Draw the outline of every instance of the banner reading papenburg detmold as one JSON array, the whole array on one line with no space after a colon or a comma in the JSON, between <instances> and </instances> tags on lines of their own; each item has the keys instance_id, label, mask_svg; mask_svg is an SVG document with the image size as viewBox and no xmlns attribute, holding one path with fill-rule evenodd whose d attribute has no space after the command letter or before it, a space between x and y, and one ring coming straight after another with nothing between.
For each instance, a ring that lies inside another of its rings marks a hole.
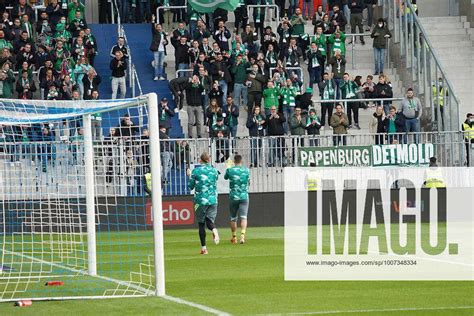
<instances>
[{"instance_id":1,"label":"banner reading papenburg detmold","mask_svg":"<svg viewBox=\"0 0 474 316\"><path fill-rule=\"evenodd\" d=\"M443 168L431 167L401 168L397 167L385 168L341 168L285 168L285 280L474 280L473 254L474 246L473 214L474 208L474 168Z\"/></svg>"}]
</instances>

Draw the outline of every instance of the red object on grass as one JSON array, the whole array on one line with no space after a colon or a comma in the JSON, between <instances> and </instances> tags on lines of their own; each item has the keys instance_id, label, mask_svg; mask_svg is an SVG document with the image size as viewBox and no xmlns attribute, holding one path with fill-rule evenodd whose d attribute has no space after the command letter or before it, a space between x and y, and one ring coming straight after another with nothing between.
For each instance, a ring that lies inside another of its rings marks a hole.
<instances>
[{"instance_id":1,"label":"red object on grass","mask_svg":"<svg viewBox=\"0 0 474 316\"><path fill-rule=\"evenodd\" d=\"M65 283L61 281L49 281L44 285L49 286L61 286Z\"/></svg>"},{"instance_id":2,"label":"red object on grass","mask_svg":"<svg viewBox=\"0 0 474 316\"><path fill-rule=\"evenodd\" d=\"M30 300L23 300L15 302L15 306L20 307L25 307L30 306L32 305L32 301Z\"/></svg>"}]
</instances>

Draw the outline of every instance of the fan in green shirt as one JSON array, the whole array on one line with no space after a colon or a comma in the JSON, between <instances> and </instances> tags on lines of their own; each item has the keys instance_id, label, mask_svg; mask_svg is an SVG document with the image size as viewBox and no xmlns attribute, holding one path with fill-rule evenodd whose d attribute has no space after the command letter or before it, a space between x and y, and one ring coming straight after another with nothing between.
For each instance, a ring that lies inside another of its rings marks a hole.
<instances>
[{"instance_id":1,"label":"fan in green shirt","mask_svg":"<svg viewBox=\"0 0 474 316\"><path fill-rule=\"evenodd\" d=\"M327 50L326 52L327 44L327 37L323 32L322 34L322 29L321 27L317 27L317 33L312 36L310 42L311 43L315 42L317 46L322 55L326 57L327 55Z\"/></svg>"},{"instance_id":2,"label":"fan in green shirt","mask_svg":"<svg viewBox=\"0 0 474 316\"><path fill-rule=\"evenodd\" d=\"M248 192L250 173L249 169L242 165L242 156L238 154L234 156L234 162L235 166L227 169L223 179L229 180L230 188L229 199L229 203L231 222L230 224L232 233L231 243L236 244L237 242L236 234L237 228L237 221L240 217L241 227L240 243L245 244L245 236L247 225L247 218L249 202L249 197Z\"/></svg>"},{"instance_id":3,"label":"fan in green shirt","mask_svg":"<svg viewBox=\"0 0 474 316\"><path fill-rule=\"evenodd\" d=\"M68 5L67 9L68 15L68 21L72 22L75 18L76 13L77 11L81 12L81 16L79 16L83 19L85 18L84 14L85 10L85 6L77 0L72 0Z\"/></svg>"},{"instance_id":4,"label":"fan in green shirt","mask_svg":"<svg viewBox=\"0 0 474 316\"><path fill-rule=\"evenodd\" d=\"M295 36L299 36L305 33L304 31L305 23L306 25L306 20L303 16L300 8L298 6L295 11L295 13L291 18L291 24L293 28L292 31L292 35Z\"/></svg>"},{"instance_id":5,"label":"fan in green shirt","mask_svg":"<svg viewBox=\"0 0 474 316\"><path fill-rule=\"evenodd\" d=\"M288 107L293 108L296 106L296 97L298 94L298 88L294 86L293 87L293 83L291 79L287 79L286 84L286 86L282 87L280 90L280 94L283 98L283 105Z\"/></svg>"},{"instance_id":6,"label":"fan in green shirt","mask_svg":"<svg viewBox=\"0 0 474 316\"><path fill-rule=\"evenodd\" d=\"M0 51L3 51L4 48L6 48L10 50L11 51L13 50L13 46L11 42L6 40L2 37L0 39ZM3 29L1 32L3 33Z\"/></svg>"},{"instance_id":7,"label":"fan in green shirt","mask_svg":"<svg viewBox=\"0 0 474 316\"><path fill-rule=\"evenodd\" d=\"M264 103L264 107L266 111L269 111L272 106L277 106L278 108L279 100L278 102L279 93L278 89L274 87L274 82L270 80L267 84L267 88L263 91Z\"/></svg>"},{"instance_id":8,"label":"fan in green shirt","mask_svg":"<svg viewBox=\"0 0 474 316\"><path fill-rule=\"evenodd\" d=\"M345 41L346 37L344 32L340 31L336 31L336 32L332 34L327 38L327 42L331 45L331 56L335 55L336 50L340 51L340 55L345 56L346 54L346 48Z\"/></svg>"},{"instance_id":9,"label":"fan in green shirt","mask_svg":"<svg viewBox=\"0 0 474 316\"><path fill-rule=\"evenodd\" d=\"M199 227L199 235L201 243L201 255L207 255L208 253L206 245L206 233L205 226L212 231L215 244L219 244L219 235L214 223L217 213L217 185L218 173L217 169L210 165L210 157L208 153L203 153L200 158L201 166L194 169L190 175L188 186L189 190L194 190L194 206Z\"/></svg>"}]
</instances>

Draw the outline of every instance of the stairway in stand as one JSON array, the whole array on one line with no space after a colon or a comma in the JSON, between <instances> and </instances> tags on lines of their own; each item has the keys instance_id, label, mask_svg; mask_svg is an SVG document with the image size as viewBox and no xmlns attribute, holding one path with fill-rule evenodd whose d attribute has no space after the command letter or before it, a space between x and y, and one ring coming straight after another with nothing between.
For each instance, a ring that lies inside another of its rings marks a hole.
<instances>
[{"instance_id":1,"label":"stairway in stand","mask_svg":"<svg viewBox=\"0 0 474 316\"><path fill-rule=\"evenodd\" d=\"M474 70L474 30L465 16L451 16L449 17L425 17L421 18L421 22L426 31L441 64L445 70L448 78L453 85L453 88L461 103L459 117L461 122L465 121L466 113L472 112L472 101L474 97L474 80L471 78Z\"/></svg>"},{"instance_id":2,"label":"stairway in stand","mask_svg":"<svg viewBox=\"0 0 474 316\"><path fill-rule=\"evenodd\" d=\"M127 37L133 64L134 62L143 93L157 92L159 100L165 96L170 102L173 109L174 105L168 86L168 81L153 81L153 70L151 63L153 56L149 48L151 37L151 30L149 24L129 24L124 26L125 32ZM110 53L111 47L117 43L117 26L105 24L92 24L91 29L97 41L99 54L95 58L95 67L102 80L99 91L101 99L111 99L111 82L110 78L111 72L109 66L111 58ZM170 138L178 138L183 136L180 122L177 114L172 119L172 127L170 133ZM127 92L126 97L131 97L131 89L128 85L128 77L127 80ZM140 94L137 86L136 88L136 95Z\"/></svg>"},{"instance_id":3,"label":"stairway in stand","mask_svg":"<svg viewBox=\"0 0 474 316\"><path fill-rule=\"evenodd\" d=\"M175 107L170 90L168 89L168 80L160 81L154 81L154 71L151 65L153 58L153 54L149 49L151 38L151 28L150 24L127 24L124 27L130 49L132 56L132 60L135 65L139 80L144 94L154 92L158 94L158 99L160 100L164 97L168 99L173 109ZM179 121L178 114L176 114L172 119L172 128L170 132L170 138L179 138L183 136L181 125ZM139 93L137 89L137 94Z\"/></svg>"}]
</instances>

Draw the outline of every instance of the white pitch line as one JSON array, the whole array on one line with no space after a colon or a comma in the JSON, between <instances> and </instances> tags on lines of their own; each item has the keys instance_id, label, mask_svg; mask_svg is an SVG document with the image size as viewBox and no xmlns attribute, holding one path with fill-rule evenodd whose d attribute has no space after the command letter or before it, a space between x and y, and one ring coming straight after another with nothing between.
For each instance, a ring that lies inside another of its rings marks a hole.
<instances>
[{"instance_id":1,"label":"white pitch line","mask_svg":"<svg viewBox=\"0 0 474 316\"><path fill-rule=\"evenodd\" d=\"M96 275L94 276L89 275L86 271L76 269L68 267L55 263L50 262L30 256L13 252L6 250L3 251L10 254L23 257L37 262L45 264L62 269L65 269L83 275L101 279L107 281L119 284L142 292L146 295L151 296L155 296L155 291L153 291L132 283L108 277ZM179 298L171 296L166 295L164 296L156 296L176 303L193 307L215 315L227 316L231 314L200 304L192 302Z\"/></svg>"},{"instance_id":2,"label":"white pitch line","mask_svg":"<svg viewBox=\"0 0 474 316\"><path fill-rule=\"evenodd\" d=\"M225 316L229 316L230 314L210 307L203 305L191 302L183 299L165 295L163 298L173 302L193 307L204 311L215 315Z\"/></svg>"},{"instance_id":3,"label":"white pitch line","mask_svg":"<svg viewBox=\"0 0 474 316\"><path fill-rule=\"evenodd\" d=\"M456 306L458 307L452 306L454 307L437 307L429 308L431 307L423 308L404 308L382 309L378 309L344 310L324 311L312 312L290 313L286 313L283 315L323 315L336 314L359 313L365 313L388 312L392 312L415 311L432 311L451 310L455 310L474 309L474 306ZM283 314L264 314L266 315L270 315L274 316L281 315Z\"/></svg>"},{"instance_id":4,"label":"white pitch line","mask_svg":"<svg viewBox=\"0 0 474 316\"><path fill-rule=\"evenodd\" d=\"M55 263L50 262L27 255L9 251L4 249L4 252L14 255L23 257L40 263L45 264L62 269L68 270L82 275L101 279L107 281L119 284L119 285L126 286L133 289L140 291L147 295L153 295L154 293L153 291L149 290L138 285L133 284L133 283L115 279L113 278L102 276L97 275L93 276L89 275L86 271L72 268ZM31 278L34 279L34 277Z\"/></svg>"}]
</instances>

